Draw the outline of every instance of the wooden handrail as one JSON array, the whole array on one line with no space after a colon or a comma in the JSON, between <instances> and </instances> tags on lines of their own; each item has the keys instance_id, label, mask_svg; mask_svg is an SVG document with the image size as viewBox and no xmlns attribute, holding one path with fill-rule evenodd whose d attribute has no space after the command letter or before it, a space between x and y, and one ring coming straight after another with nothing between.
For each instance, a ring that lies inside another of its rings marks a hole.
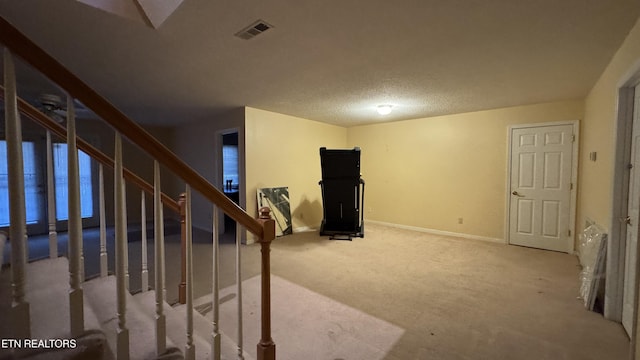
<instances>
[{"instance_id":1,"label":"wooden handrail","mask_svg":"<svg viewBox=\"0 0 640 360\"><path fill-rule=\"evenodd\" d=\"M67 131L65 127L56 122L36 108L19 97L17 100L19 111L24 115L61 138L67 138ZM77 138L77 142L78 148L100 163L113 169L114 167L114 161L105 154L80 138ZM149 194L153 195L153 186L126 168L124 170L124 178ZM179 214L180 208L177 202L166 194L161 193L162 202L170 209ZM4 87L0 85L0 101L4 101Z\"/></svg>"},{"instance_id":2,"label":"wooden handrail","mask_svg":"<svg viewBox=\"0 0 640 360\"><path fill-rule=\"evenodd\" d=\"M263 225L252 217L178 157L139 125L130 119L76 76L68 70L19 31L4 18L0 16L0 41L16 55L46 76L91 110L116 130L165 166L223 211L260 239L263 239Z\"/></svg>"}]
</instances>

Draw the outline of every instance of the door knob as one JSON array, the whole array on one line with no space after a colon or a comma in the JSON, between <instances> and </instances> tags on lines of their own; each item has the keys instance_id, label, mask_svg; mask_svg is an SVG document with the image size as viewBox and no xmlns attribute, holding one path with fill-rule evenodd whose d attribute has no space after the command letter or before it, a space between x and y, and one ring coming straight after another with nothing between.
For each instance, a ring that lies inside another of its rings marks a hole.
<instances>
[{"instance_id":1,"label":"door knob","mask_svg":"<svg viewBox=\"0 0 640 360\"><path fill-rule=\"evenodd\" d=\"M520 194L516 191L513 191L512 194L513 195L520 197L524 197L525 196Z\"/></svg>"}]
</instances>

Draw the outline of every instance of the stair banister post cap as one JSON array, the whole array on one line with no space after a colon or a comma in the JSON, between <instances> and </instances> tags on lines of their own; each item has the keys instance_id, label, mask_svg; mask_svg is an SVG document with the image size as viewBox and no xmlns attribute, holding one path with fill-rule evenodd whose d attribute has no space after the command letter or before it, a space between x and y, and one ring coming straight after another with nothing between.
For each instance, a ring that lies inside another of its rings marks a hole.
<instances>
[{"instance_id":1,"label":"stair banister post cap","mask_svg":"<svg viewBox=\"0 0 640 360\"><path fill-rule=\"evenodd\" d=\"M271 219L270 213L271 211L269 207L261 207L259 210L259 219Z\"/></svg>"}]
</instances>

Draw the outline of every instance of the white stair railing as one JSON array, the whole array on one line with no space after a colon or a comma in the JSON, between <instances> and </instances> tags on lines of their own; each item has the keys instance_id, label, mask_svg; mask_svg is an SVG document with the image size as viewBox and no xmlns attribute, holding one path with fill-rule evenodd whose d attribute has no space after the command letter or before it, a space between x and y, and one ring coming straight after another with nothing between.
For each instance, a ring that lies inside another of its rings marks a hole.
<instances>
[{"instance_id":1,"label":"white stair railing","mask_svg":"<svg viewBox=\"0 0 640 360\"><path fill-rule=\"evenodd\" d=\"M99 180L99 221L100 253L100 277L106 277L108 274L108 257L106 245L106 222L105 199L104 178L104 174L103 165L99 163L99 174L98 172Z\"/></svg>"},{"instance_id":2,"label":"white stair railing","mask_svg":"<svg viewBox=\"0 0 640 360\"><path fill-rule=\"evenodd\" d=\"M148 259L147 254L147 240L146 217L146 204L145 193L143 190L141 193L141 259L141 291L144 292L149 291Z\"/></svg>"},{"instance_id":3,"label":"white stair railing","mask_svg":"<svg viewBox=\"0 0 640 360\"><path fill-rule=\"evenodd\" d=\"M84 265L82 239L82 227L78 157L74 106L71 97L68 101L67 139L69 226L70 307L71 335L77 336L84 331L83 294L82 285L84 279ZM116 245L117 311L118 324L116 337L117 359L129 359L130 343L129 330L126 323L127 309L126 292L129 286L126 193L126 187L122 157L122 137L116 132L114 163L114 188ZM162 195L161 191L159 163L154 161L154 192L155 262L156 266L155 277L156 299L156 349L158 357L166 352L166 319L163 308L166 297L164 263L164 233ZM193 248L191 190L188 184L185 196L186 264L187 342L184 350L186 359L195 359L196 353L193 324ZM211 338L211 359L219 360L221 356L221 335L219 331L219 217L218 207L214 205L213 214L213 253L212 308L213 312ZM236 223L236 250L237 336L237 359L243 360L242 290L241 223ZM103 165L99 164L100 256L101 276L107 276L107 265L104 174ZM142 291L147 291L149 287L148 279L146 211L146 193L141 193ZM57 252L57 236L55 223L55 195L48 205L54 209L49 211L50 249L50 257L54 257ZM48 193L54 194L51 133L47 131L47 151ZM25 234L22 238L26 240L26 228L21 226ZM0 233L0 247L3 239L4 234Z\"/></svg>"},{"instance_id":4,"label":"white stair railing","mask_svg":"<svg viewBox=\"0 0 640 360\"><path fill-rule=\"evenodd\" d=\"M237 346L237 360L244 360L243 353L243 324L242 317L242 287L241 264L241 225L238 223L236 223L236 290L237 294L236 298L237 302L237 340L236 338Z\"/></svg>"},{"instance_id":5,"label":"white stair railing","mask_svg":"<svg viewBox=\"0 0 640 360\"><path fill-rule=\"evenodd\" d=\"M26 250L26 219L24 178L22 146L22 134L21 123L17 107L17 95L15 73L15 67L11 53L5 48L3 57L4 63L5 111L5 129L8 163L8 186L10 214L10 233L9 238L11 242L12 299L11 312L11 321L15 338L30 338L30 307L25 298L25 284Z\"/></svg>"},{"instance_id":6,"label":"white stair railing","mask_svg":"<svg viewBox=\"0 0 640 360\"><path fill-rule=\"evenodd\" d=\"M237 221L236 248L236 272L238 323L237 359L243 359L241 245L241 231L243 226L259 237L262 251L261 338L257 348L257 359L275 360L275 345L270 335L269 246L275 235L275 222L270 218L268 209L260 209L260 217L256 220L230 201L217 189L144 130L125 116L29 40L0 16L0 39L4 46L5 106L6 132L9 161L10 213L10 239L12 243L12 283L13 291L10 321L16 338L30 338L30 307L25 298L25 268L27 259L25 199L22 154L22 138L20 120L18 114L14 64L9 48L89 107L116 130L115 153L113 162L98 151L92 152L103 164L114 165L114 197L116 240L116 289L117 303L116 358L129 360L130 338L126 320L127 313L128 261L126 188L124 176L148 191L153 188L123 168L122 133L157 160L154 169L154 215L156 251L156 329L158 355L166 352L166 326L163 308L166 295L161 198L174 209L178 207L161 195L158 160L187 184L186 204L188 221L186 241L187 248L185 261L188 273L185 280L187 308L187 342L185 349L187 359L195 358L195 345L193 339L193 258L191 196L191 188L195 189ZM82 282L85 278L82 239L82 223L80 203L78 159L73 98L67 96L67 107L69 115L67 135L69 190L69 251L71 335L77 337L84 329ZM218 327L218 261L219 253L217 208L214 223L214 317L212 321L212 359L220 358L220 335ZM101 276L107 273L106 234L104 230L104 186L101 166L101 228L100 259ZM57 240L50 244L50 256L56 256ZM58 136L64 136L55 126L43 125ZM48 215L49 231L55 233L55 222ZM83 149L91 147L80 139L78 141ZM145 207L143 203L143 223L146 219ZM48 193L56 192L48 184Z\"/></svg>"},{"instance_id":7,"label":"white stair railing","mask_svg":"<svg viewBox=\"0 0 640 360\"><path fill-rule=\"evenodd\" d=\"M121 136L117 131L115 136L114 177L114 193L115 215L115 229L116 235L115 240L116 278L117 300L117 316L118 320L116 354L118 360L125 360L129 359L129 331L126 325L126 293L127 289L126 278L126 261L127 235L126 214L122 157L122 145Z\"/></svg>"},{"instance_id":8,"label":"white stair railing","mask_svg":"<svg viewBox=\"0 0 640 360\"><path fill-rule=\"evenodd\" d=\"M192 219L191 210L191 190L188 184L186 187L186 210L185 214L186 234L186 315L186 331L187 341L185 347L185 360L195 360L195 345L193 342L193 269L192 246Z\"/></svg>"},{"instance_id":9,"label":"white stair railing","mask_svg":"<svg viewBox=\"0 0 640 360\"><path fill-rule=\"evenodd\" d=\"M83 293L81 284L84 280L84 272L82 239L82 222L80 204L80 185L78 163L78 154L76 140L75 115L73 101L68 95L67 108L67 155L68 197L68 245L70 277L70 314L71 336L79 336L84 332Z\"/></svg>"},{"instance_id":10,"label":"white stair railing","mask_svg":"<svg viewBox=\"0 0 640 360\"><path fill-rule=\"evenodd\" d=\"M218 207L214 205L213 208L213 253L212 260L213 258L212 279L212 321L211 348L212 360L220 360L221 352L221 336L219 332L219 230L219 214Z\"/></svg>"},{"instance_id":11,"label":"white stair railing","mask_svg":"<svg viewBox=\"0 0 640 360\"><path fill-rule=\"evenodd\" d=\"M161 198L160 169L157 159L154 163L154 232L155 294L156 309L155 316L156 352L158 357L166 351L166 319L163 308L165 299L164 270L164 264L165 260L164 251L164 231L163 210Z\"/></svg>"},{"instance_id":12,"label":"white stair railing","mask_svg":"<svg viewBox=\"0 0 640 360\"><path fill-rule=\"evenodd\" d=\"M49 234L49 255L51 259L58 258L58 249L56 225L56 217L55 194L54 182L53 161L53 147L51 133L50 131L46 131L46 153L47 197L48 232Z\"/></svg>"},{"instance_id":13,"label":"white stair railing","mask_svg":"<svg viewBox=\"0 0 640 360\"><path fill-rule=\"evenodd\" d=\"M130 291L130 279L129 268L128 245L128 223L126 195L126 183L122 175L122 185L121 183L122 191L122 212L121 214L123 218L124 230L123 240L124 242L123 250L124 264L125 287L127 291Z\"/></svg>"}]
</instances>

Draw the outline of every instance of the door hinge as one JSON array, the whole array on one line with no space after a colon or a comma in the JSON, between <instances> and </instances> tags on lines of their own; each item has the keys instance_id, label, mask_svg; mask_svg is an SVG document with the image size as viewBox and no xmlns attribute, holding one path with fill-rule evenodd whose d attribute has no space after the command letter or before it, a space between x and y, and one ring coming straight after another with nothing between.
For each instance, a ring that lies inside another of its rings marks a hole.
<instances>
[{"instance_id":1,"label":"door hinge","mask_svg":"<svg viewBox=\"0 0 640 360\"><path fill-rule=\"evenodd\" d=\"M573 183L570 183L570 190L573 190Z\"/></svg>"},{"instance_id":2,"label":"door hinge","mask_svg":"<svg viewBox=\"0 0 640 360\"><path fill-rule=\"evenodd\" d=\"M627 166L628 169L632 169L633 168L633 164L631 163L630 162Z\"/></svg>"},{"instance_id":3,"label":"door hinge","mask_svg":"<svg viewBox=\"0 0 640 360\"><path fill-rule=\"evenodd\" d=\"M568 236L571 236L572 233L570 229L568 231Z\"/></svg>"},{"instance_id":4,"label":"door hinge","mask_svg":"<svg viewBox=\"0 0 640 360\"><path fill-rule=\"evenodd\" d=\"M571 141L574 142L575 142L575 134L572 134L571 137Z\"/></svg>"}]
</instances>

